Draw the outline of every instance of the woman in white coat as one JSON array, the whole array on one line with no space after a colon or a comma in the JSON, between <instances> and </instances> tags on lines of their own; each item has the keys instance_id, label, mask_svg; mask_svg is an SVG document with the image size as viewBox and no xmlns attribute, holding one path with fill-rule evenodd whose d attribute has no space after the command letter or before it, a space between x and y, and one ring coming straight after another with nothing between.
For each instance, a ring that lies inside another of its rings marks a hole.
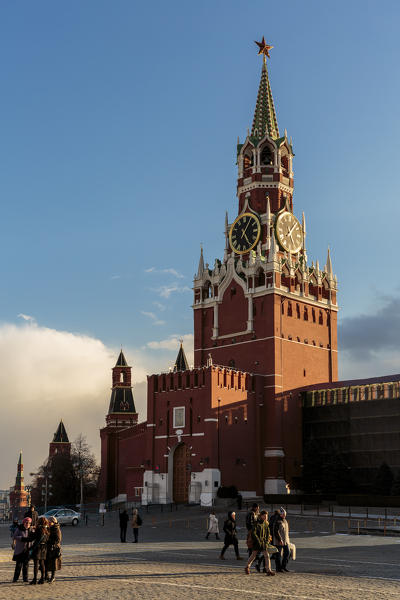
<instances>
[{"instance_id":1,"label":"woman in white coat","mask_svg":"<svg viewBox=\"0 0 400 600\"><path fill-rule=\"evenodd\" d=\"M208 539L210 534L213 533L215 534L217 540L219 540L219 527L218 520L216 516L214 511L211 511L209 518L208 530L207 532L206 539Z\"/></svg>"}]
</instances>

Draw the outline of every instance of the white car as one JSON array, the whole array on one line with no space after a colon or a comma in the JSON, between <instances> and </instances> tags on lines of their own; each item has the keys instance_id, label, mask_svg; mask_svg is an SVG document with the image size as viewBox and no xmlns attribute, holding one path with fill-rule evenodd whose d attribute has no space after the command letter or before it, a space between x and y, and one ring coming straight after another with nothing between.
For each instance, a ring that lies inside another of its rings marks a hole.
<instances>
[{"instance_id":1,"label":"white car","mask_svg":"<svg viewBox=\"0 0 400 600\"><path fill-rule=\"evenodd\" d=\"M63 508L58 508L56 509L51 509L41 516L48 518L52 516L57 518L58 522L62 525L70 524L73 526L77 526L81 518L81 514L71 509Z\"/></svg>"}]
</instances>

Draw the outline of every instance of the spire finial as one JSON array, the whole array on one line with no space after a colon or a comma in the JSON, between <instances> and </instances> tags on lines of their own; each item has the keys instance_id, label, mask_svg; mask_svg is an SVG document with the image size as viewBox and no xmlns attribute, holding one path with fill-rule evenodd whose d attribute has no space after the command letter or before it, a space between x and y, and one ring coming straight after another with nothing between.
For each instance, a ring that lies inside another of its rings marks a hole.
<instances>
[{"instance_id":1,"label":"spire finial","mask_svg":"<svg viewBox=\"0 0 400 600\"><path fill-rule=\"evenodd\" d=\"M266 62L266 57L270 58L269 49L270 51L273 47L272 45L268 45L265 41L264 35L261 42L254 41L258 45L259 49L258 55L263 55L263 59L264 65Z\"/></svg>"},{"instance_id":2,"label":"spire finial","mask_svg":"<svg viewBox=\"0 0 400 600\"><path fill-rule=\"evenodd\" d=\"M259 88L251 132L251 136L258 140L267 134L274 140L279 138L279 131L271 88L269 81L268 72L265 58L270 56L269 51L273 46L266 44L264 36L261 42L255 42L259 48L259 55L263 54L263 63Z\"/></svg>"},{"instance_id":3,"label":"spire finial","mask_svg":"<svg viewBox=\"0 0 400 600\"><path fill-rule=\"evenodd\" d=\"M327 259L325 269L327 273L331 278L333 274L331 257L330 252L330 248L328 245Z\"/></svg>"},{"instance_id":4,"label":"spire finial","mask_svg":"<svg viewBox=\"0 0 400 600\"><path fill-rule=\"evenodd\" d=\"M200 246L201 250L198 268L197 274L196 278L199 279L203 276L204 270L204 264L203 249L203 245L201 242Z\"/></svg>"}]
</instances>

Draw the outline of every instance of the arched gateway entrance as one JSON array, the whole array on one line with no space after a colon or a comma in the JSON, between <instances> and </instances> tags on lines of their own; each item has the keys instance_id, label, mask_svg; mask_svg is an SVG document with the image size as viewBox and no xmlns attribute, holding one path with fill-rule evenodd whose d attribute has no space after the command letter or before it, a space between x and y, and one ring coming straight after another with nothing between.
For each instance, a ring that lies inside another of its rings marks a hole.
<instances>
[{"instance_id":1,"label":"arched gateway entrance","mask_svg":"<svg viewBox=\"0 0 400 600\"><path fill-rule=\"evenodd\" d=\"M173 457L173 502L188 502L188 496L191 473L190 466L190 450L184 443L180 443L175 449Z\"/></svg>"}]
</instances>

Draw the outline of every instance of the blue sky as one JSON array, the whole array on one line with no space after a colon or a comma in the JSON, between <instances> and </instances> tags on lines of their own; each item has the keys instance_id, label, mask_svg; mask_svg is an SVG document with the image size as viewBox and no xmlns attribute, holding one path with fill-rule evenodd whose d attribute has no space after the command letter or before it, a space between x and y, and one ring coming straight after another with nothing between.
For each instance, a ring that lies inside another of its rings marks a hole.
<instances>
[{"instance_id":1,"label":"blue sky","mask_svg":"<svg viewBox=\"0 0 400 600\"><path fill-rule=\"evenodd\" d=\"M272 46L269 72L280 128L293 137L295 155L295 214L306 213L308 258L324 264L329 243L338 280L341 323L356 337L359 328L388 312L400 321L397 238L400 215L397 173L399 162L399 2L290 1L284 2L221 0L154 2L84 0L24 2L3 2L0 8L1 95L0 192L2 207L0 223L0 321L7 334L0 338L0 357L7 355L11 338L34 326L48 341L50 332L63 332L68 340L98 340L101 357L84 376L96 378L104 388L104 401L94 394L101 426L108 399L109 371L114 354L122 343L142 385L137 394L143 406L145 373L168 367L175 358L177 337L184 335L189 347L192 330L191 287L202 242L208 262L223 255L225 209L232 220L237 212L235 154L237 135L243 140L252 121L261 67L254 42L264 35ZM380 345L379 354L357 359L345 334L341 375L348 376L347 359L353 361L354 377L399 371L395 349ZM37 377L37 403L43 386L21 338L18 357L6 369L25 359L27 376L33 388ZM75 381L70 369L68 394L73 398L83 381ZM62 379L63 361L61 351L54 369ZM61 397L53 396L59 414L63 412ZM10 370L3 374L4 384L10 381ZM55 427L53 412L46 427ZM71 430L80 433L71 415Z\"/></svg>"}]
</instances>

